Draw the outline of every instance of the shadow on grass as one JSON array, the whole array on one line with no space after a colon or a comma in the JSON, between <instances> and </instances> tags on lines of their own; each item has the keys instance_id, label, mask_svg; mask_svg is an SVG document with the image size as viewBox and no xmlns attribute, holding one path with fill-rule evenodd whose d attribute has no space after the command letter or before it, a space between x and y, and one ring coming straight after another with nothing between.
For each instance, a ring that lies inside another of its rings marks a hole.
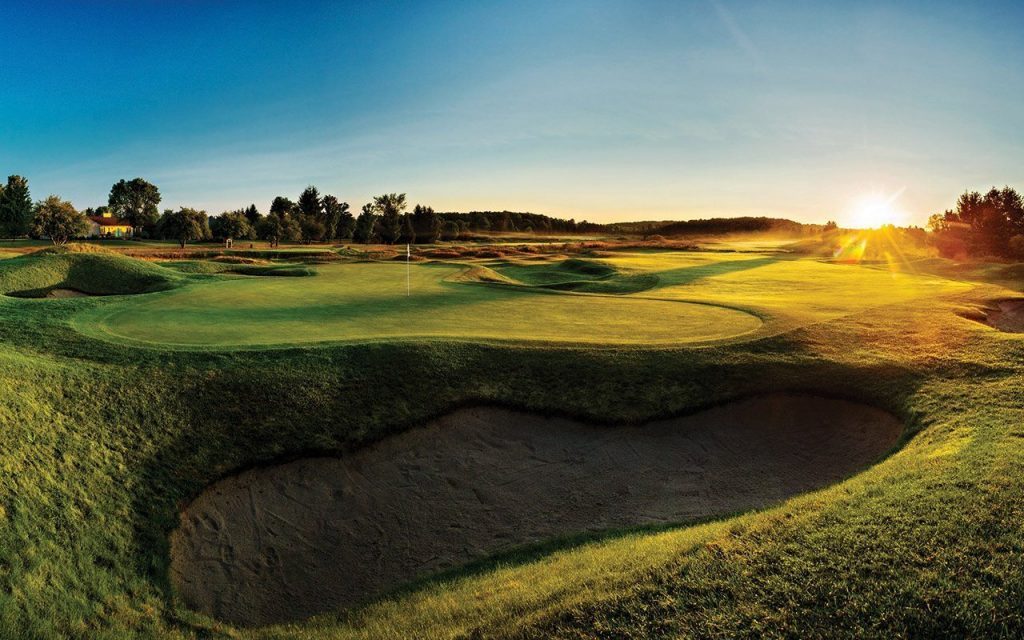
<instances>
[{"instance_id":1,"label":"shadow on grass","mask_svg":"<svg viewBox=\"0 0 1024 640\"><path fill-rule=\"evenodd\" d=\"M678 268L655 272L659 280L654 289L680 285L691 284L699 280L758 268L772 264L784 259L778 255L752 259L724 261Z\"/></svg>"}]
</instances>

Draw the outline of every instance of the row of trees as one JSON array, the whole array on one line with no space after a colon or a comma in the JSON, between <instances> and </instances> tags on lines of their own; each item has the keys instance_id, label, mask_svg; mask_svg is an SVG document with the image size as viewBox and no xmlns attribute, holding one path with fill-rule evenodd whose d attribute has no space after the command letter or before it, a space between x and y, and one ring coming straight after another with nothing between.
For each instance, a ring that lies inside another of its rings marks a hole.
<instances>
[{"instance_id":1,"label":"row of trees","mask_svg":"<svg viewBox=\"0 0 1024 640\"><path fill-rule=\"evenodd\" d=\"M77 211L72 203L52 195L33 205L28 235L39 238L48 238L55 244L63 244L74 238L88 234L89 222L85 213ZM211 234L206 213L189 208L181 208L177 210L165 210L153 226L157 237L177 240L183 248L188 241L209 239Z\"/></svg>"},{"instance_id":2,"label":"row of trees","mask_svg":"<svg viewBox=\"0 0 1024 640\"><path fill-rule=\"evenodd\" d=\"M274 199L267 214L262 216L255 206L223 213L210 221L210 234L216 239L264 239L275 245L281 242L306 242L348 240L363 243L433 243L442 237L443 225L440 216L429 206L416 205L411 213L407 212L406 195L394 193L378 196L363 206L358 216L352 215L349 204L329 194L321 196L317 188L312 185L302 192L296 202L280 195Z\"/></svg>"},{"instance_id":3,"label":"row of trees","mask_svg":"<svg viewBox=\"0 0 1024 640\"><path fill-rule=\"evenodd\" d=\"M264 239L276 245L282 242L307 242L346 240L362 243L432 243L441 240L453 240L468 234L494 232L589 232L601 230L604 226L538 214L506 211L437 212L431 207L417 203L409 213L406 195L397 193L384 194L363 205L358 215L354 215L347 203L330 194L321 194L315 186L308 186L295 201L283 196L275 197L266 216L253 205L209 218L205 212L186 207L160 212L161 195L158 187L142 178L118 180L111 188L106 205L84 209L80 219L69 214L70 203L59 199L64 224L85 234L86 217L109 213L131 226L136 236L178 240L182 243L210 239ZM33 204L26 179L13 174L0 189L0 237L18 237L39 234L35 221L37 207L48 202L47 212L54 210L55 202L50 199Z\"/></svg>"},{"instance_id":4,"label":"row of trees","mask_svg":"<svg viewBox=\"0 0 1024 640\"><path fill-rule=\"evenodd\" d=\"M991 256L1018 259L1024 258L1024 198L1014 189L1008 186L998 189L994 187L984 194L976 191L967 191L958 198L955 208L929 217L929 227L934 235L932 239L942 255L950 257L986 257Z\"/></svg>"}]
</instances>

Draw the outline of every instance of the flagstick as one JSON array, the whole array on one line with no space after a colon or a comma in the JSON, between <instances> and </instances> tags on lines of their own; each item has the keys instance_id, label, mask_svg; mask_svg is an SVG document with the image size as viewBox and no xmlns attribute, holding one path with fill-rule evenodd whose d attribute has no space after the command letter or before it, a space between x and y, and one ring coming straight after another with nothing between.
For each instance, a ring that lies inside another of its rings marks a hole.
<instances>
[{"instance_id":1,"label":"flagstick","mask_svg":"<svg viewBox=\"0 0 1024 640\"><path fill-rule=\"evenodd\" d=\"M407 242L407 297L411 296L410 273L410 257L411 255L410 246Z\"/></svg>"}]
</instances>

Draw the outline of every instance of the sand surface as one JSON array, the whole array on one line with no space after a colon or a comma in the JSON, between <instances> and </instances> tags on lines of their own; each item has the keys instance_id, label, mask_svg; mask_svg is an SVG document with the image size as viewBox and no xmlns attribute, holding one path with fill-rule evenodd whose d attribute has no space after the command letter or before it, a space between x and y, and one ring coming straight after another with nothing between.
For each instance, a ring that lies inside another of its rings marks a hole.
<instances>
[{"instance_id":1,"label":"sand surface","mask_svg":"<svg viewBox=\"0 0 1024 640\"><path fill-rule=\"evenodd\" d=\"M996 328L1005 332L1024 333L1024 299L1008 299L995 302L995 306L993 310L989 311L987 315L987 323Z\"/></svg>"},{"instance_id":2,"label":"sand surface","mask_svg":"<svg viewBox=\"0 0 1024 640\"><path fill-rule=\"evenodd\" d=\"M55 288L46 293L46 298L60 298L83 297L88 296L89 294L73 289L59 288Z\"/></svg>"},{"instance_id":3,"label":"sand surface","mask_svg":"<svg viewBox=\"0 0 1024 640\"><path fill-rule=\"evenodd\" d=\"M902 423L884 411L850 402L797 394L775 394L742 401L689 416L637 426L603 427L494 408L464 409L341 458L316 457L248 471L215 483L188 506L171 538L171 579L179 595L194 609L242 626L301 620L312 615L357 604L422 575L457 566L507 548L563 534L650 523L669 523L764 506L840 479L871 462L895 445Z\"/></svg>"}]
</instances>

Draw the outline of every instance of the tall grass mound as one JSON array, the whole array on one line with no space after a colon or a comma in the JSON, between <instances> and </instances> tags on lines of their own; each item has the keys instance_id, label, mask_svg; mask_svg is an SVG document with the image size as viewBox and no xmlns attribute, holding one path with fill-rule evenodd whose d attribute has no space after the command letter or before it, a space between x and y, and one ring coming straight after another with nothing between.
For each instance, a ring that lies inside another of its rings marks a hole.
<instances>
[{"instance_id":1,"label":"tall grass mound","mask_svg":"<svg viewBox=\"0 0 1024 640\"><path fill-rule=\"evenodd\" d=\"M97 246L85 244L73 244L62 247L54 247L4 261L0 267L0 293L20 297L45 297L55 290L72 290L91 295L108 295L145 293L169 289L179 284L180 276L161 266L138 259L126 257Z\"/></svg>"},{"instance_id":2,"label":"tall grass mound","mask_svg":"<svg viewBox=\"0 0 1024 640\"><path fill-rule=\"evenodd\" d=\"M485 266L479 265L473 265L467 269L450 277L449 280L453 282L461 282L518 285L522 284L514 279L503 275L495 270Z\"/></svg>"},{"instance_id":3,"label":"tall grass mound","mask_svg":"<svg viewBox=\"0 0 1024 640\"><path fill-rule=\"evenodd\" d=\"M256 276L298 277L311 276L315 274L314 269L307 266L288 263L284 264L276 264L263 260L225 256L221 258L215 258L208 260L183 260L167 261L159 263L162 267L181 273L206 275L225 274Z\"/></svg>"},{"instance_id":4,"label":"tall grass mound","mask_svg":"<svg viewBox=\"0 0 1024 640\"><path fill-rule=\"evenodd\" d=\"M658 275L651 273L636 273L626 272L606 262L577 258L569 258L556 263L544 262L531 264L511 263L495 268L500 274L528 286L564 291L570 291L586 293L621 294L635 293L653 288L658 282Z\"/></svg>"}]
</instances>

